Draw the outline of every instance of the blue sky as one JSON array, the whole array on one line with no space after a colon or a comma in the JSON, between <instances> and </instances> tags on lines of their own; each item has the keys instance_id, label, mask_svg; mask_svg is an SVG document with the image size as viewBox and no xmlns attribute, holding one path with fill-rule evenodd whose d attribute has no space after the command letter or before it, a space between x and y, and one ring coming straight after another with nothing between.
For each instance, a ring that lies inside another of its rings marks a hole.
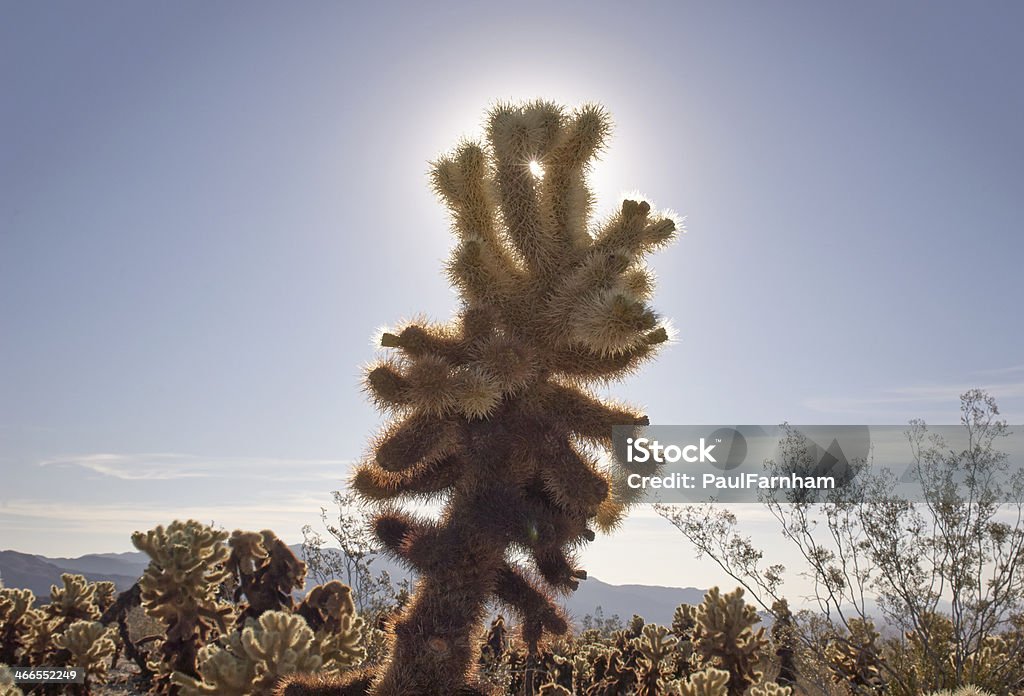
<instances>
[{"instance_id":1,"label":"blue sky","mask_svg":"<svg viewBox=\"0 0 1024 696\"><path fill-rule=\"evenodd\" d=\"M953 423L961 391L981 385L997 396L1010 422L1024 422L1024 332L1021 321L1024 197L1024 91L1021 5L944 3L588 3L444 4L7 2L0 28L0 397L0 547L59 556L130 549L129 533L186 515L232 527L273 528L293 542L304 523L313 523L380 421L358 389L360 366L375 356L371 338L379 327L418 313L446 318L457 303L439 270L452 242L444 212L427 187L427 161L478 130L484 111L494 100L542 97L564 103L603 102L617 121L613 139L592 180L603 212L634 188L686 217L688 233L653 261L660 282L656 305L678 329L678 340L657 362L611 393L644 405L657 423L901 423L912 417ZM700 585L717 581L664 522L641 512L617 534L593 544L585 559L593 574L608 581Z\"/></svg>"}]
</instances>

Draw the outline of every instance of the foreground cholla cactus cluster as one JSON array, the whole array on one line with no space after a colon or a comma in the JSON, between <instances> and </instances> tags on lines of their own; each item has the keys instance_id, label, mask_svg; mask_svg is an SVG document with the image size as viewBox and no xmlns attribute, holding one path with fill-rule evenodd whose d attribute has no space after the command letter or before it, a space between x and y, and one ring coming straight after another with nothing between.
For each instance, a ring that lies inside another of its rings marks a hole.
<instances>
[{"instance_id":1,"label":"foreground cholla cactus cluster","mask_svg":"<svg viewBox=\"0 0 1024 696\"><path fill-rule=\"evenodd\" d=\"M592 628L570 638L553 641L533 657L521 646L496 646L495 627L503 627L503 621L495 621L480 658L486 675L499 685L501 694L572 694L594 696L792 696L792 688L778 684L768 675L777 672L771 657L770 644L756 625L760 620L752 606L745 603L742 589L723 595L714 587L699 606L680 605L671 627L645 623L641 617L635 615L627 628L604 635Z\"/></svg>"},{"instance_id":2,"label":"foreground cholla cactus cluster","mask_svg":"<svg viewBox=\"0 0 1024 696\"><path fill-rule=\"evenodd\" d=\"M0 664L28 667L78 667L85 672L85 683L71 688L78 693L88 693L93 684L103 682L110 659L118 648L119 639L115 629L100 622L101 615L113 602L115 591L114 584L107 582L90 583L82 575L62 574L62 586L52 585L49 604L35 608L36 597L29 589L0 588ZM39 687L36 692L65 693L67 689L60 685ZM12 679L9 693L18 693ZM8 686L0 686L0 694Z\"/></svg>"},{"instance_id":3,"label":"foreground cholla cactus cluster","mask_svg":"<svg viewBox=\"0 0 1024 696\"><path fill-rule=\"evenodd\" d=\"M548 102L521 105L500 105L490 112L486 144L466 143L434 164L432 184L451 210L458 241L447 270L463 301L455 319L447 325L416 321L383 336L381 344L398 352L367 370L366 388L377 405L394 416L352 482L363 498L382 505L374 528L382 544L421 576L410 605L393 624L391 660L372 679L372 693L383 695L480 693L474 667L480 650L473 638L492 599L515 611L526 643L534 653L543 633L564 634L568 625L550 592L572 592L587 574L577 566L573 551L594 537L593 528L612 529L621 519L630 498L595 458L599 449L610 449L613 425L645 425L648 419L635 409L598 400L586 385L609 382L635 369L669 338L665 326L648 304L654 284L643 257L672 240L677 224L642 201L625 201L615 215L597 228L590 228L592 200L585 173L607 138L611 122L602 108L587 105L571 113ZM444 507L438 520L421 519L397 510L392 501L402 498L441 499ZM511 550L525 551L536 571L508 562Z\"/></svg>"},{"instance_id":4,"label":"foreground cholla cactus cluster","mask_svg":"<svg viewBox=\"0 0 1024 696\"><path fill-rule=\"evenodd\" d=\"M314 588L297 607L290 593L304 585L305 566L272 531L253 532L235 531L231 536L190 519L133 535L133 543L153 559L139 583L141 590L141 603L147 614L166 625L158 656L146 665L155 674L154 689L189 696L220 694L227 696L269 695L281 677L295 673L335 674L362 661L365 653L361 643L363 622L357 617L349 588L336 580ZM225 598L233 593L233 603Z\"/></svg>"}]
</instances>

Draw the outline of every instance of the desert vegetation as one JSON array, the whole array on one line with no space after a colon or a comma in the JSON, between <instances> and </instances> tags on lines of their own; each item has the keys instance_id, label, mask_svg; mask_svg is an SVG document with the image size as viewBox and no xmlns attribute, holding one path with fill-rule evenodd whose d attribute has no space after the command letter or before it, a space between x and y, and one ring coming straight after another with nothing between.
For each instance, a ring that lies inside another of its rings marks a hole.
<instances>
[{"instance_id":1,"label":"desert vegetation","mask_svg":"<svg viewBox=\"0 0 1024 696\"><path fill-rule=\"evenodd\" d=\"M308 569L271 531L226 533L194 521L176 521L133 537L152 559L143 577L129 590L116 595L108 584L87 582L82 576L67 575L40 607L28 590L0 588L1 651L7 664L50 667L75 666L85 671L84 683L72 685L16 685L7 666L0 668L0 694L221 694L236 696L300 693L345 694L368 690L374 673L386 662L386 627L409 598L398 589L386 601L378 594L371 607L373 622L358 613L351 588L334 578L315 586L298 602L292 596ZM759 612L742 587L726 593L715 587L696 605L679 605L669 626L650 623L635 614L627 623L588 615L564 634L533 643L523 640L522 625L499 614L470 636L478 657L470 669L482 692L495 696L580 695L595 696L724 696L906 694L973 696L1019 694L1022 667L1017 647L1024 638L1024 621L986 640L969 658L972 681L957 683L952 650L944 668L937 673L920 634L882 636L870 620L851 620L848 628L807 615L795 617L781 599L771 613ZM916 692L890 676L894 671L917 676ZM936 627L952 641L952 620L936 615ZM373 547L356 562L357 572L369 573Z\"/></svg>"},{"instance_id":2,"label":"desert vegetation","mask_svg":"<svg viewBox=\"0 0 1024 696\"><path fill-rule=\"evenodd\" d=\"M953 453L915 421L908 432L926 499L920 505L888 495L887 475L861 461L857 485L842 487L824 501L763 499L785 538L800 551L816 590L811 606L793 609L783 590L786 571L743 536L737 516L724 506L659 507L699 554L713 559L739 585L730 591L713 586L698 605L679 605L670 625L590 616L575 627L558 602L587 578L577 554L599 531L612 532L639 495L623 483L628 473L651 474L654 468L622 461L612 447L612 426L643 427L649 418L637 408L599 398L596 391L633 372L670 340L667 324L649 305L655 283L644 257L672 241L678 223L643 200L625 200L607 220L594 223L586 172L610 133L610 117L595 104L572 111L542 101L497 105L489 114L485 142L466 142L433 164L432 184L451 212L457 242L446 270L461 299L451 322L415 319L381 334L380 346L390 351L365 369L364 390L387 420L352 475L349 492L336 494L338 522L323 514L328 540L307 527L301 561L272 530L229 532L192 520L177 520L131 536L150 563L134 586L119 595L112 584L66 574L43 604L28 589L0 588L0 694L125 693L245 696L355 695L376 696L793 696L1011 695L1024 693L1024 480L1001 488L994 475L1010 467L997 445L1008 430L990 396L976 390L963 395L963 420L971 445ZM11 667L78 667L85 677L77 684L14 683ZM412 584L395 583L372 565L385 552L411 569ZM798 433L790 434L779 467L799 466L806 453ZM418 502L437 505L436 517L415 512Z\"/></svg>"},{"instance_id":3,"label":"desert vegetation","mask_svg":"<svg viewBox=\"0 0 1024 696\"><path fill-rule=\"evenodd\" d=\"M999 694L1020 693L1024 685L1024 470L999 447L1010 432L994 398L977 388L961 395L961 425L966 445L954 448L922 421L912 421L906 432L912 464L908 472L921 487L921 500L895 495L897 472L873 467L869 460L851 463L859 470L850 485L839 487L817 502L764 495L761 502L778 523L780 537L794 546L806 565L800 571L813 582L810 607L793 615L781 594L786 571L746 537L735 513L723 505L656 506L661 515L679 529L700 555L711 559L748 591L755 602L791 635L791 655L803 654L805 662L823 667L825 677L844 683L856 693L883 693L904 696L974 686ZM788 429L775 468L806 467L810 445L795 429Z\"/></svg>"},{"instance_id":4,"label":"desert vegetation","mask_svg":"<svg viewBox=\"0 0 1024 696\"><path fill-rule=\"evenodd\" d=\"M49 602L38 607L30 590L0 588L0 657L3 663L29 669L76 667L86 676L80 684L20 684L24 693L63 694L111 693L111 682L120 681L119 693L256 695L270 693L281 676L297 672L335 674L364 662L364 621L357 615L349 587L336 580L316 586L297 603L292 592L304 586L305 566L271 531L227 533L190 519L134 534L131 541L152 559L143 575L131 589L117 595L111 582L90 583L81 575L63 575L63 587L53 586ZM3 693L20 693L8 669ZM115 681L109 674L120 665L120 677Z\"/></svg>"}]
</instances>

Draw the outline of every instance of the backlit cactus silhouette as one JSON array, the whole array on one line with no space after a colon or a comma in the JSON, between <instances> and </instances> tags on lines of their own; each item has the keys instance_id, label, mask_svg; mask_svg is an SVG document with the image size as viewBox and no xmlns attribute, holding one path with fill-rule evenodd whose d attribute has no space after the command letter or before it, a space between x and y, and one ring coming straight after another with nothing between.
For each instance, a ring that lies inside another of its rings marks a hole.
<instances>
[{"instance_id":1,"label":"backlit cactus silhouette","mask_svg":"<svg viewBox=\"0 0 1024 696\"><path fill-rule=\"evenodd\" d=\"M641 637L634 639L635 648L642 656L638 663L640 670L638 687L636 691L636 696L659 696L664 690L665 677L670 672L678 639L670 633L666 627L655 624L643 625Z\"/></svg>"},{"instance_id":2,"label":"backlit cactus silhouette","mask_svg":"<svg viewBox=\"0 0 1024 696\"><path fill-rule=\"evenodd\" d=\"M879 633L870 619L850 619L849 624L849 636L837 636L827 645L825 654L833 673L833 677L836 682L845 683L862 691L880 692L884 689L885 683L882 666L884 661Z\"/></svg>"},{"instance_id":3,"label":"backlit cactus silhouette","mask_svg":"<svg viewBox=\"0 0 1024 696\"><path fill-rule=\"evenodd\" d=\"M797 639L792 612L790 610L786 599L777 599L772 606L772 614L776 618L771 628L772 641L775 648L775 653L779 660L779 671L775 681L779 684L784 686L796 684L798 678L795 657L797 649Z\"/></svg>"},{"instance_id":4,"label":"backlit cactus silhouette","mask_svg":"<svg viewBox=\"0 0 1024 696\"><path fill-rule=\"evenodd\" d=\"M227 541L231 551L226 565L238 582L234 595L235 602L239 602L243 594L248 604L236 620L242 624L246 618L257 618L265 612L273 610L289 612L295 607L290 592L303 589L306 572L305 564L270 530L255 532L235 530Z\"/></svg>"},{"instance_id":5,"label":"backlit cactus silhouette","mask_svg":"<svg viewBox=\"0 0 1024 696\"><path fill-rule=\"evenodd\" d=\"M489 601L496 598L516 612L528 648L535 652L543 631L561 635L568 626L550 593L573 591L587 574L577 566L573 551L594 537L594 529L610 530L621 520L630 498L596 459L600 449L610 449L613 425L647 425L647 418L636 409L596 398L587 385L607 383L631 372L669 338L666 327L648 305L654 283L642 257L672 240L677 224L668 216L653 214L647 202L627 200L605 224L590 228L592 200L585 175L609 133L610 119L601 107L589 105L570 113L555 105L540 101L521 105L499 105L490 112L486 144L466 143L433 164L432 185L450 208L458 241L447 270L462 299L455 319L446 325L417 321L382 336L381 344L398 352L367 369L366 389L376 404L394 417L373 444L372 456L358 468L352 484L364 499L380 505L374 532L390 551L415 569L420 577L411 603L393 623L391 657L375 678L373 694L476 694L475 675L479 645L474 637ZM442 500L442 512L437 520L416 518L395 507L398 499ZM509 562L513 550L522 551L536 571Z\"/></svg>"}]
</instances>

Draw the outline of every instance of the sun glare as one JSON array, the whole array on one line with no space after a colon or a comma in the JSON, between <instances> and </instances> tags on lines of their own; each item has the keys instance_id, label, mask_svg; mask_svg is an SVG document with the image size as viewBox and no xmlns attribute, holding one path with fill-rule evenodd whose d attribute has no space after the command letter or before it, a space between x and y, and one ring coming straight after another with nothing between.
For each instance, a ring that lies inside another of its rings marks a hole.
<instances>
[{"instance_id":1,"label":"sun glare","mask_svg":"<svg viewBox=\"0 0 1024 696\"><path fill-rule=\"evenodd\" d=\"M539 162L535 160L529 161L529 168L532 175L538 179L543 177L544 172L543 168Z\"/></svg>"}]
</instances>

